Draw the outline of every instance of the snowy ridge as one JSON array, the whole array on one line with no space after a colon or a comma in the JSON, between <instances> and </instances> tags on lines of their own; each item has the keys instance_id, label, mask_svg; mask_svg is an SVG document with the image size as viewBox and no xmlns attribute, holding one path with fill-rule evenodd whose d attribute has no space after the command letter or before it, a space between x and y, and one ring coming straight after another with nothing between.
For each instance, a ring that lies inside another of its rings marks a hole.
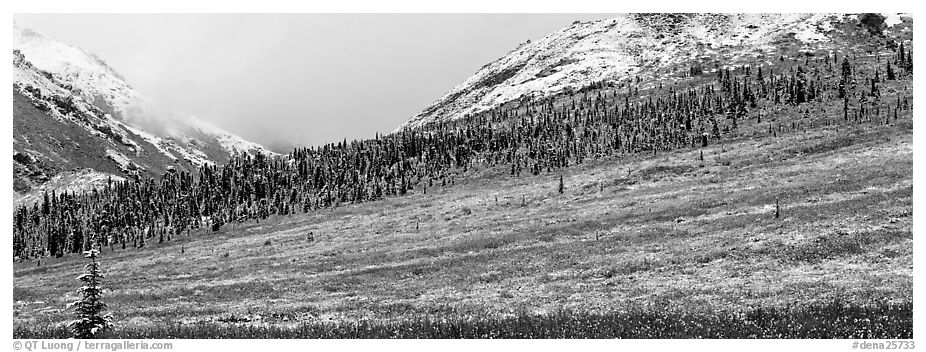
<instances>
[{"instance_id":1,"label":"snowy ridge","mask_svg":"<svg viewBox=\"0 0 926 352\"><path fill-rule=\"evenodd\" d=\"M139 98L139 94L133 89L113 70L98 58L75 47L52 40L34 31L19 27L14 22L13 35L13 48L20 50L32 64L44 71L52 73L57 80L67 83L73 88L71 92L89 102L93 101L99 98L106 102L121 117L126 111L127 107Z\"/></svg>"},{"instance_id":2,"label":"snowy ridge","mask_svg":"<svg viewBox=\"0 0 926 352\"><path fill-rule=\"evenodd\" d=\"M14 51L14 89L33 100L34 105L41 106L46 113L60 121L69 120L84 128L88 134L104 139L114 146L118 144L130 147L138 154L142 151L138 143L128 137L128 126L120 121L111 118L96 106L87 100L84 96L71 94L73 91L68 89L68 84L60 81L54 75L38 69L18 51ZM68 102L63 107L60 102Z\"/></svg>"},{"instance_id":3,"label":"snowy ridge","mask_svg":"<svg viewBox=\"0 0 926 352\"><path fill-rule=\"evenodd\" d=\"M46 95L57 95L62 96L69 93L53 82L50 78L43 75L39 71L34 68L30 62L26 61L21 53L14 51L13 56L13 76L14 84L19 83L21 92L31 95L33 94L24 90L25 86L31 86ZM64 118L61 114L53 114L54 117L61 121Z\"/></svg>"},{"instance_id":4,"label":"snowy ridge","mask_svg":"<svg viewBox=\"0 0 926 352\"><path fill-rule=\"evenodd\" d=\"M397 129L414 128L430 122L453 120L484 111L525 96L544 97L570 88L578 89L599 81L628 79L637 76L655 75L659 71L682 63L696 61L701 58L721 55L727 60L766 53L774 49L776 41L793 37L797 44L822 48L829 44L828 33L834 30L833 23L842 21L846 15L835 14L629 14L609 19L590 22L578 22L535 41L524 43L506 55L488 64ZM886 24L890 26L900 22L900 15L887 16Z\"/></svg>"},{"instance_id":5,"label":"snowy ridge","mask_svg":"<svg viewBox=\"0 0 926 352\"><path fill-rule=\"evenodd\" d=\"M18 51L13 51L13 66L14 88L24 95L32 99L37 106L41 106L46 113L60 121L69 120L83 127L89 134L107 140L114 145L116 140L125 145L130 146L138 150L138 144L127 138L120 128L118 128L115 120L98 118L103 114L101 110L80 96L71 94L70 90L66 89L67 84L60 81L52 75L35 67ZM67 102L63 107L61 102Z\"/></svg>"},{"instance_id":6,"label":"snowy ridge","mask_svg":"<svg viewBox=\"0 0 926 352\"><path fill-rule=\"evenodd\" d=\"M126 83L122 77L97 57L80 49L48 38L34 31L13 25L14 60L14 88L33 100L34 104L45 106L48 114L60 120L70 120L82 126L89 134L109 139L112 145L129 146L137 157L145 153L157 153L175 161L182 159L196 165L218 163L237 153L274 153L265 148L196 118L178 119L162 111L152 108L153 104ZM56 108L56 101L68 101L76 111ZM142 126L171 126L152 131ZM213 143L221 150L204 150ZM142 143L154 146L151 150L143 150Z\"/></svg>"},{"instance_id":7,"label":"snowy ridge","mask_svg":"<svg viewBox=\"0 0 926 352\"><path fill-rule=\"evenodd\" d=\"M58 189L87 189L99 186L102 175L119 175L156 177L170 170L190 170L194 167L224 163L235 154L250 153L276 154L261 146L245 140L212 124L162 108L133 88L116 72L99 58L80 49L48 38L34 31L13 25L14 152L14 187L18 199L33 199L38 191Z\"/></svg>"}]
</instances>

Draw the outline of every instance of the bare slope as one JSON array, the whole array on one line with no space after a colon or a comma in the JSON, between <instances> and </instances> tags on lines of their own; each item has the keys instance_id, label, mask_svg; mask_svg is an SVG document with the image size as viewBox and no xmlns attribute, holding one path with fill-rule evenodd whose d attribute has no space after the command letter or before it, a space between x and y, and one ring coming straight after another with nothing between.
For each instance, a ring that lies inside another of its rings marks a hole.
<instances>
[{"instance_id":1,"label":"bare slope","mask_svg":"<svg viewBox=\"0 0 926 352\"><path fill-rule=\"evenodd\" d=\"M565 194L557 194L558 173L513 179L505 169L474 170L472 175L445 189L416 190L409 196L341 207L328 211L231 226L217 233L204 232L141 250L103 251L102 264L111 292L105 297L120 324L134 326L165 322L259 322L282 324L319 319L393 319L416 314L550 312L562 307L583 310L613 310L628 306L668 304L694 311L801 305L837 299L858 303L912 300L912 131L909 112L893 125L832 126L732 142L703 149L703 163L698 150L598 160L564 170ZM74 299L75 278L84 263L80 257L68 256L14 264L14 325L56 323L70 319L64 305ZM776 199L781 201L781 218L774 218Z\"/></svg>"}]
</instances>

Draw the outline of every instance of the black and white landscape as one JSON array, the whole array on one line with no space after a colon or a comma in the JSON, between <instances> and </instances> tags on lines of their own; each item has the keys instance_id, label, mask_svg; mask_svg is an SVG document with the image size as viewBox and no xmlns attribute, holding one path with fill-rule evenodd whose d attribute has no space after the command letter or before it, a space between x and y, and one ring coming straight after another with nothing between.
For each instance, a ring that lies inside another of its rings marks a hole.
<instances>
[{"instance_id":1,"label":"black and white landscape","mask_svg":"<svg viewBox=\"0 0 926 352\"><path fill-rule=\"evenodd\" d=\"M561 29L512 48L388 133L365 132L372 137L274 151L196 117L151 114L158 107L99 57L16 24L13 29L13 321L15 338L379 338L844 338L913 339L913 278L913 20L906 14L631 14L593 21L562 22ZM78 275L87 273L90 252L103 277ZM93 319L109 314L111 325Z\"/></svg>"}]
</instances>

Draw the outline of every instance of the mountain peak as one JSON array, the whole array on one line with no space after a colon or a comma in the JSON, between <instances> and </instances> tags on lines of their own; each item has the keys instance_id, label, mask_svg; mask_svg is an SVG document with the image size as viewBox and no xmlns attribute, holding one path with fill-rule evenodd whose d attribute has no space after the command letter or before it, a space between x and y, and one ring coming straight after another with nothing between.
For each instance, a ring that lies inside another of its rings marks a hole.
<instances>
[{"instance_id":1,"label":"mountain peak","mask_svg":"<svg viewBox=\"0 0 926 352\"><path fill-rule=\"evenodd\" d=\"M52 74L71 85L72 91L86 100L91 101L101 99L98 103L104 103L113 110L115 117L120 118L124 116L128 107L140 98L139 94L114 70L103 61L79 48L53 40L33 30L14 24L13 33L13 47L21 52L29 62L39 69Z\"/></svg>"},{"instance_id":2,"label":"mountain peak","mask_svg":"<svg viewBox=\"0 0 926 352\"><path fill-rule=\"evenodd\" d=\"M525 96L544 97L570 89L579 89L601 81L614 81L641 76L653 76L684 64L723 58L723 62L729 63L744 59L752 60L772 52L784 40L794 45L822 48L829 46L829 35L834 29L833 24L841 22L848 15L836 14L660 14L628 14L606 19L588 22L577 21L540 39L524 43L504 56L482 67L477 73L454 88L398 128L412 128L432 122L454 120L490 109Z\"/></svg>"}]
</instances>

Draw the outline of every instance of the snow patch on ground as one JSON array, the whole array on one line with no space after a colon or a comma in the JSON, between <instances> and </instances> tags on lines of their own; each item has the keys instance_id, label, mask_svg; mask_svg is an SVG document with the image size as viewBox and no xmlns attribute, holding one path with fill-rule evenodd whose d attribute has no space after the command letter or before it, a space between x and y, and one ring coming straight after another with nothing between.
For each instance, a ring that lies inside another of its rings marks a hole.
<instances>
[{"instance_id":1,"label":"snow patch on ground","mask_svg":"<svg viewBox=\"0 0 926 352\"><path fill-rule=\"evenodd\" d=\"M913 17L909 14L905 13L881 13L885 18L885 25L889 28L894 26L903 22L902 17L911 18Z\"/></svg>"},{"instance_id":2,"label":"snow patch on ground","mask_svg":"<svg viewBox=\"0 0 926 352\"><path fill-rule=\"evenodd\" d=\"M79 170L63 172L53 177L47 182L29 192L22 194L16 193L14 196L14 207L25 204L32 204L42 200L45 192L60 194L66 192L78 194L106 186L110 180L115 183L126 180L122 177L89 169L79 169Z\"/></svg>"},{"instance_id":3,"label":"snow patch on ground","mask_svg":"<svg viewBox=\"0 0 926 352\"><path fill-rule=\"evenodd\" d=\"M191 148L185 148L176 143L172 142L168 144L170 148L180 154L182 158L197 166L208 165L213 165L214 163L205 153L200 150Z\"/></svg>"},{"instance_id":4,"label":"snow patch on ground","mask_svg":"<svg viewBox=\"0 0 926 352\"><path fill-rule=\"evenodd\" d=\"M173 155L165 146L167 144L164 140L159 137L140 129L124 123L120 121L118 121L119 126L124 129L132 133L137 135L146 141L151 144L162 154L169 156L173 160L178 160Z\"/></svg>"},{"instance_id":5,"label":"snow patch on ground","mask_svg":"<svg viewBox=\"0 0 926 352\"><path fill-rule=\"evenodd\" d=\"M111 149L106 149L105 154L109 159L113 161L118 164L121 170L128 172L137 170L141 168L130 159L121 153L115 150Z\"/></svg>"}]
</instances>

